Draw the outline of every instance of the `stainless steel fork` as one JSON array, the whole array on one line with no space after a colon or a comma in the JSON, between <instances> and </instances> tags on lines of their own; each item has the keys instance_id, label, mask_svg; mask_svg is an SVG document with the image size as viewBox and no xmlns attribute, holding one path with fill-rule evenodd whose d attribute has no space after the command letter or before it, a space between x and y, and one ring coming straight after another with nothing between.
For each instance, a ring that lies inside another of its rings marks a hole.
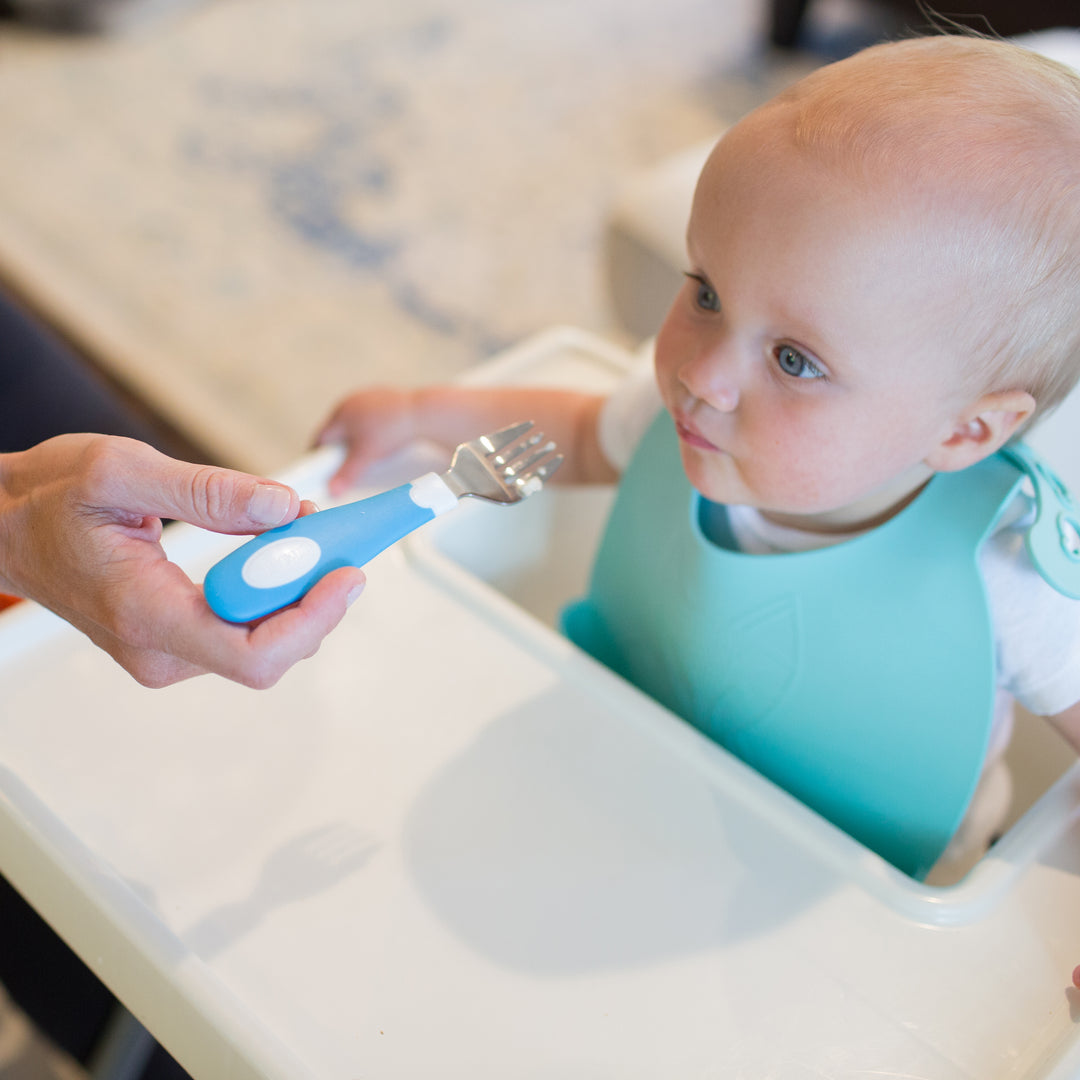
<instances>
[{"instance_id":1,"label":"stainless steel fork","mask_svg":"<svg viewBox=\"0 0 1080 1080\"><path fill-rule=\"evenodd\" d=\"M299 518L285 526L262 533L214 565L205 578L204 591L209 605L220 617L231 622L250 622L300 599L322 576L342 566L361 566L418 527L457 506L460 497L470 496L501 504L516 503L540 490L564 459L554 445L527 420L459 445L445 474L428 473L411 482L370 497Z\"/></svg>"}]
</instances>

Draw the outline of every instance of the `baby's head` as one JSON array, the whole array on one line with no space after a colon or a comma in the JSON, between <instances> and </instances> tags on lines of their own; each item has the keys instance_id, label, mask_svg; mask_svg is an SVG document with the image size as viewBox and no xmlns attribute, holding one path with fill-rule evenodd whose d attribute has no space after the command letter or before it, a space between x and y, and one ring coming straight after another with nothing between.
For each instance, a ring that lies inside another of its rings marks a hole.
<instances>
[{"instance_id":1,"label":"baby's head","mask_svg":"<svg viewBox=\"0 0 1080 1080\"><path fill-rule=\"evenodd\" d=\"M736 124L717 145L699 180L688 230L690 274L657 339L657 374L663 398L681 433L684 466L694 486L711 498L805 518L837 512L834 521L862 521L875 497L883 510L933 470L963 468L993 451L1066 395L1080 375L1080 79L1066 68L1005 42L942 36L877 46L816 72Z\"/></svg>"},{"instance_id":2,"label":"baby's head","mask_svg":"<svg viewBox=\"0 0 1080 1080\"><path fill-rule=\"evenodd\" d=\"M932 222L923 257L952 266L960 293L947 299L958 331L957 352L979 390L1019 387L1033 394L1038 415L1060 403L1080 376L1080 78L1070 69L1011 43L966 36L936 36L876 46L810 75L769 104L785 112L796 129L796 142L829 167L882 184L882 194Z\"/></svg>"}]
</instances>

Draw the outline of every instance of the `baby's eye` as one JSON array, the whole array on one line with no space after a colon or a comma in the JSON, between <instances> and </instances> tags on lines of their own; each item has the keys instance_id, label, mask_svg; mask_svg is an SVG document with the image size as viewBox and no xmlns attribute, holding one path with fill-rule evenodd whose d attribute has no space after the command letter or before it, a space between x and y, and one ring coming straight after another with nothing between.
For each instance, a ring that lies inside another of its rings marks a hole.
<instances>
[{"instance_id":1,"label":"baby's eye","mask_svg":"<svg viewBox=\"0 0 1080 1080\"><path fill-rule=\"evenodd\" d=\"M790 346L780 346L776 353L778 363L782 371L789 376L802 379L820 379L825 377L825 373L811 360L799 351Z\"/></svg>"},{"instance_id":2,"label":"baby's eye","mask_svg":"<svg viewBox=\"0 0 1080 1080\"><path fill-rule=\"evenodd\" d=\"M705 278L693 273L687 273L686 277L696 284L695 304L699 309L716 312L720 310L720 301L715 291Z\"/></svg>"}]
</instances>

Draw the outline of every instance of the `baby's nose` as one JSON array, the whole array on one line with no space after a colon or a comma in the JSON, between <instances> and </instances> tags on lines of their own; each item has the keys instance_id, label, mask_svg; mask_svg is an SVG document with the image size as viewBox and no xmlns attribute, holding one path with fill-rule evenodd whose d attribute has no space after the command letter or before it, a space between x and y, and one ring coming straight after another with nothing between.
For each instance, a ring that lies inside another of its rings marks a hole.
<instances>
[{"instance_id":1,"label":"baby's nose","mask_svg":"<svg viewBox=\"0 0 1080 1080\"><path fill-rule=\"evenodd\" d=\"M734 365L726 364L721 357L711 353L699 357L686 364L680 372L680 379L687 390L692 396L720 412L732 412L738 407L740 393Z\"/></svg>"},{"instance_id":2,"label":"baby's nose","mask_svg":"<svg viewBox=\"0 0 1080 1080\"><path fill-rule=\"evenodd\" d=\"M713 408L721 412L733 412L737 407L739 400L739 390L733 385L724 385L713 390L705 400Z\"/></svg>"}]
</instances>

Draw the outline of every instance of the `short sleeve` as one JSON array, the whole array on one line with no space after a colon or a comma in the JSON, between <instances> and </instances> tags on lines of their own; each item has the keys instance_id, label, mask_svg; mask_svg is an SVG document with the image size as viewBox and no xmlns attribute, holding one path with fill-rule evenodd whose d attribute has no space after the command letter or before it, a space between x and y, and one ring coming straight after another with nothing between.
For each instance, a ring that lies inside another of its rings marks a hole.
<instances>
[{"instance_id":1,"label":"short sleeve","mask_svg":"<svg viewBox=\"0 0 1080 1080\"><path fill-rule=\"evenodd\" d=\"M1025 519L1017 525L1005 527L989 538L982 552L981 564L997 638L998 684L1034 715L1053 716L1080 700L1080 602L1062 595L1046 582L1032 564L1024 546Z\"/></svg>"}]
</instances>

